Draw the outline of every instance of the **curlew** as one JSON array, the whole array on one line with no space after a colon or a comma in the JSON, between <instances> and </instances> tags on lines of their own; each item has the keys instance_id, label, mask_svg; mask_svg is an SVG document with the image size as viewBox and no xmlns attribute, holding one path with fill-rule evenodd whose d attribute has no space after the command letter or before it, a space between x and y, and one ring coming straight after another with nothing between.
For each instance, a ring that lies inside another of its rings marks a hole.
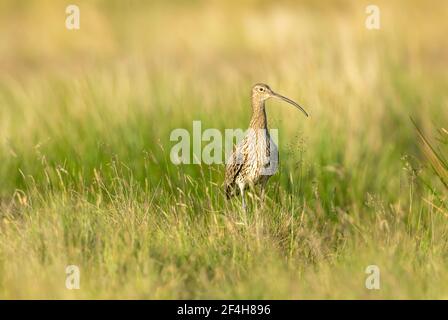
<instances>
[{"instance_id":1,"label":"curlew","mask_svg":"<svg viewBox=\"0 0 448 320\"><path fill-rule=\"evenodd\" d=\"M244 193L247 187L257 185L261 185L262 192L264 195L264 189L268 179L275 173L278 165L278 150L269 133L265 108L265 102L270 98L278 98L296 107L308 116L307 112L298 104L290 99L274 92L268 85L259 83L253 86L251 95L252 113L249 128L244 137L234 148L227 162L225 174L225 183L226 194L228 199L235 195L241 194L243 210L246 210L246 205Z\"/></svg>"}]
</instances>

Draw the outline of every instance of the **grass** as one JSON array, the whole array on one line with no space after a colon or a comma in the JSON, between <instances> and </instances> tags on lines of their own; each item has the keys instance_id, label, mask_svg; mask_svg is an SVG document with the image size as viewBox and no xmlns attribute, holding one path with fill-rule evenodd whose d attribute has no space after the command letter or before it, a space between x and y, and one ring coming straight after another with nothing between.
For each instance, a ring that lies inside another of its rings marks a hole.
<instances>
[{"instance_id":1,"label":"grass","mask_svg":"<svg viewBox=\"0 0 448 320\"><path fill-rule=\"evenodd\" d=\"M435 128L444 128L448 119L447 76L448 46L444 27L448 6L436 1L378 1L381 12L381 30L369 31L364 26L366 2L353 1L311 2L204 2L155 2L79 1L82 29L73 32L64 28L65 2L28 1L26 6L5 0L0 6L0 36L8 45L1 46L0 106L0 298L132 298L155 299L161 298L346 299L448 298L448 212L444 185L446 178L446 131L440 130L440 140L433 140ZM202 128L246 128L250 117L249 90L254 82L264 82L305 106L312 116L308 119L289 106L269 101L267 109L271 127L279 129L280 171L270 180L265 207L253 200L246 216L238 199L226 202L222 187L224 165L173 165L169 160L171 130L178 128L192 129L192 120L202 120ZM78 265L81 273L81 290L66 290L66 265ZM381 290L367 290L365 268L376 264L381 270ZM408 117L413 117L418 132Z\"/></svg>"}]
</instances>

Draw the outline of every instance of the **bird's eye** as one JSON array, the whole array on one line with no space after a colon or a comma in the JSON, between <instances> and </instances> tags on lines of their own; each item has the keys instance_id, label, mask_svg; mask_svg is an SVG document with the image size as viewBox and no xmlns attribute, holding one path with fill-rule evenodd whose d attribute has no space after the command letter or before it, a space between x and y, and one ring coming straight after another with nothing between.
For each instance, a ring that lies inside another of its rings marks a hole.
<instances>
[{"instance_id":1,"label":"bird's eye","mask_svg":"<svg viewBox=\"0 0 448 320\"><path fill-rule=\"evenodd\" d=\"M260 87L259 90L261 92L265 91L264 90L264 88Z\"/></svg>"}]
</instances>

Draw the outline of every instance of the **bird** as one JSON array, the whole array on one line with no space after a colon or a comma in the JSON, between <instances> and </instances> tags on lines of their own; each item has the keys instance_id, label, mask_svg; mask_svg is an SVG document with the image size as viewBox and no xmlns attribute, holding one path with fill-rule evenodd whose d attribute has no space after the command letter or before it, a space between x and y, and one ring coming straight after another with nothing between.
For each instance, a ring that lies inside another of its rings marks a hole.
<instances>
[{"instance_id":1,"label":"bird","mask_svg":"<svg viewBox=\"0 0 448 320\"><path fill-rule=\"evenodd\" d=\"M264 198L265 187L268 180L276 171L278 166L278 149L271 137L269 133L265 108L265 103L268 99L273 98L282 100L294 106L301 111L308 117L308 113L296 102L284 96L273 91L267 84L261 83L257 83L252 87L251 96L252 114L249 127L241 141L234 146L232 154L228 157L226 165L224 186L227 199L240 194L242 199L242 207L246 212L245 190L249 187L257 185L261 185L262 194Z\"/></svg>"}]
</instances>

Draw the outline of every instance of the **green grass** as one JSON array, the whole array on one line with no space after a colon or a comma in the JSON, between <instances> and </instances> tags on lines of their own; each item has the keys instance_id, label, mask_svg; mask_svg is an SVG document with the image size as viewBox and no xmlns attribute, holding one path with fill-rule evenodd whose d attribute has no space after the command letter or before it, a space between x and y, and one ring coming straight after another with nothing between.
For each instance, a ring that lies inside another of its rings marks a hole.
<instances>
[{"instance_id":1,"label":"green grass","mask_svg":"<svg viewBox=\"0 0 448 320\"><path fill-rule=\"evenodd\" d=\"M214 3L202 2L139 2L81 1L81 30L69 31L63 27L65 3L30 1L26 7L11 1L0 5L0 36L11 44L0 48L5 67L0 76L0 298L251 298L255 299L378 298L448 298L448 209L441 174L435 162L446 157L446 131L441 130L441 143L432 139L437 128L446 127L448 104L448 45L444 28L448 5L413 1L379 2L383 27L376 32L364 29L365 5L357 1L313 2ZM312 116L308 119L289 106L268 101L267 111L271 127L279 129L280 171L270 182L265 205L250 200L250 210L245 214L238 199L227 201L222 188L224 165L173 165L169 160L171 130L178 128L192 129L192 120L202 120L202 128L246 128L250 117L249 90L254 82L266 82L277 91L300 102ZM81 272L81 290L66 290L66 265L78 265ZM366 266L377 265L381 272L381 290L366 290ZM409 115L428 140L423 146ZM428 153L428 145L438 146L435 157Z\"/></svg>"}]
</instances>

